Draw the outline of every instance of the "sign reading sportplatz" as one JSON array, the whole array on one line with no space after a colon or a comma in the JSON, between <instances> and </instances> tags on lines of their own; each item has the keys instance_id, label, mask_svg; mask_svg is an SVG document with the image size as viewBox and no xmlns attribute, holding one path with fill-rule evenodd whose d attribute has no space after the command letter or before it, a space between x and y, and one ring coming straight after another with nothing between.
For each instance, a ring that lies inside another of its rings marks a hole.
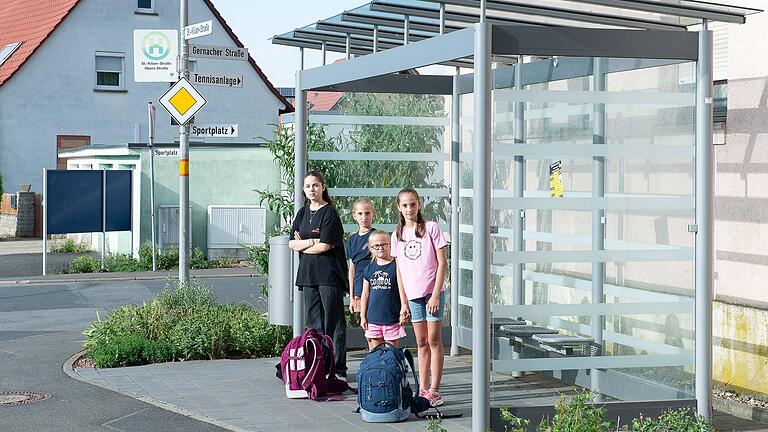
<instances>
[{"instance_id":1,"label":"sign reading sportplatz","mask_svg":"<svg viewBox=\"0 0 768 432\"><path fill-rule=\"evenodd\" d=\"M238 137L239 125L237 124L225 124L203 125L193 125L191 127L191 134L195 136L204 137Z\"/></svg>"},{"instance_id":2,"label":"sign reading sportplatz","mask_svg":"<svg viewBox=\"0 0 768 432\"><path fill-rule=\"evenodd\" d=\"M247 48L241 47L225 47L189 44L189 53L191 57L229 60L248 61L248 52Z\"/></svg>"},{"instance_id":3,"label":"sign reading sportplatz","mask_svg":"<svg viewBox=\"0 0 768 432\"><path fill-rule=\"evenodd\" d=\"M240 88L243 87L243 75L210 74L191 73L190 79L193 84L224 87L236 87Z\"/></svg>"},{"instance_id":4,"label":"sign reading sportplatz","mask_svg":"<svg viewBox=\"0 0 768 432\"><path fill-rule=\"evenodd\" d=\"M134 82L177 82L177 68L178 34L177 30L134 30Z\"/></svg>"}]
</instances>

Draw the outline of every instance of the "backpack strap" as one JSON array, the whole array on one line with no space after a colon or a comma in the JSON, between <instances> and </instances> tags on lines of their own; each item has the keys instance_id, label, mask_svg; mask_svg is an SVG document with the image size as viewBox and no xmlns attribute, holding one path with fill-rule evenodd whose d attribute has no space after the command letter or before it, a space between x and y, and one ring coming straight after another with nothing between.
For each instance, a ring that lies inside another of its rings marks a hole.
<instances>
[{"instance_id":1,"label":"backpack strap","mask_svg":"<svg viewBox=\"0 0 768 432\"><path fill-rule=\"evenodd\" d=\"M331 355L332 360L327 375L323 377L326 382L325 390L329 393L342 393L346 391L351 391L356 394L357 392L355 389L351 388L347 382L336 377L335 360L334 356ZM305 382L308 385L304 388L308 391L309 398L316 401L320 395L320 390L314 382L314 379L319 369L315 367L314 371L307 375ZM333 342L329 335L322 334L322 342L326 343L332 355L334 351ZM318 361L324 361L322 358Z\"/></svg>"},{"instance_id":2,"label":"backpack strap","mask_svg":"<svg viewBox=\"0 0 768 432\"><path fill-rule=\"evenodd\" d=\"M410 368L411 368L412 374L414 378L416 391L414 393L418 396L420 392L418 376L417 376L415 367L414 366L414 361L413 357L411 353L407 348L403 348L402 351L407 361ZM393 348L395 347L390 344Z\"/></svg>"}]
</instances>

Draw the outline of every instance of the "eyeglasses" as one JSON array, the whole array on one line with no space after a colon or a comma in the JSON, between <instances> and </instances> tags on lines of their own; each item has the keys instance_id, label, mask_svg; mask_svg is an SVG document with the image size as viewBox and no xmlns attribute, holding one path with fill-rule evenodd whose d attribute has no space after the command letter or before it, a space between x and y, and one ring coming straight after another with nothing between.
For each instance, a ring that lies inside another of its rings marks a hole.
<instances>
[{"instance_id":1,"label":"eyeglasses","mask_svg":"<svg viewBox=\"0 0 768 432\"><path fill-rule=\"evenodd\" d=\"M376 244L370 245L371 248L375 250L381 250L385 248L387 246L389 246L389 243L383 243L379 244Z\"/></svg>"}]
</instances>

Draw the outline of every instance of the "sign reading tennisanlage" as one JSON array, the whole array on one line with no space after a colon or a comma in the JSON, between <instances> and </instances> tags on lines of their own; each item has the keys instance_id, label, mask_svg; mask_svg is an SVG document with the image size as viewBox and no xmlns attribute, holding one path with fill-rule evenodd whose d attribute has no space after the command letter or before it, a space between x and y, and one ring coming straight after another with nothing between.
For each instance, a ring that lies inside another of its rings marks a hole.
<instances>
[{"instance_id":1,"label":"sign reading tennisanlage","mask_svg":"<svg viewBox=\"0 0 768 432\"><path fill-rule=\"evenodd\" d=\"M224 87L235 87L239 88L243 87L243 75L217 74L210 74L192 73L190 76L190 81L194 84Z\"/></svg>"},{"instance_id":2,"label":"sign reading tennisanlage","mask_svg":"<svg viewBox=\"0 0 768 432\"><path fill-rule=\"evenodd\" d=\"M134 30L134 82L177 82L178 30Z\"/></svg>"}]
</instances>

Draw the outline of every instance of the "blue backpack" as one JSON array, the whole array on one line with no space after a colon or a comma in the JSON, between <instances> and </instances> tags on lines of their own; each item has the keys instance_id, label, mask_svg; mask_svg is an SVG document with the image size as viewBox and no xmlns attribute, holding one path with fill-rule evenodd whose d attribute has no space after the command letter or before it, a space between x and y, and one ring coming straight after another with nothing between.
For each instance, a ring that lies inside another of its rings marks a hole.
<instances>
[{"instance_id":1,"label":"blue backpack","mask_svg":"<svg viewBox=\"0 0 768 432\"><path fill-rule=\"evenodd\" d=\"M405 421L412 413L417 414L430 408L428 400L418 396L419 390L419 385L411 353L405 348L400 349L389 343L384 342L371 351L360 364L358 375L358 391L357 400L363 421L376 423ZM416 393L412 391L408 381L408 370L409 366L415 381Z\"/></svg>"}]
</instances>

